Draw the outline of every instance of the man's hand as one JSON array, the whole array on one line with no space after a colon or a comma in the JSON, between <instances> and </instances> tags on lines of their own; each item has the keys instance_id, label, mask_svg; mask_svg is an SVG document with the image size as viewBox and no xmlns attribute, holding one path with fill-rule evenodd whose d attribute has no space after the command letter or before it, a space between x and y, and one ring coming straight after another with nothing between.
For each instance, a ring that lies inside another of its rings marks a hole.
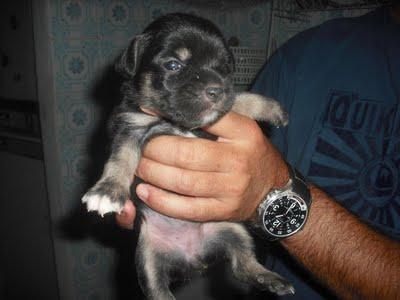
<instances>
[{"instance_id":1,"label":"man's hand","mask_svg":"<svg viewBox=\"0 0 400 300\"><path fill-rule=\"evenodd\" d=\"M136 191L138 195L148 206L161 213L175 218L199 221L224 220L243 221L252 217L261 199L272 187L284 185L288 178L286 166L280 155L265 137L256 122L246 117L233 113L229 113L216 123L204 130L218 137L217 141L170 136L162 136L152 139L145 148L136 174L148 184L139 184Z\"/></svg>"}]
</instances>

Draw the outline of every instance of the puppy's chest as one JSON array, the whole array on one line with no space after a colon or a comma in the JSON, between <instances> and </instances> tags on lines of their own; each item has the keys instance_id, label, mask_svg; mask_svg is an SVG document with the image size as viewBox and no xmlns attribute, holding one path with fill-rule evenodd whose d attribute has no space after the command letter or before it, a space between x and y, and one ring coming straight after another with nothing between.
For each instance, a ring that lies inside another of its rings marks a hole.
<instances>
[{"instance_id":1,"label":"puppy's chest","mask_svg":"<svg viewBox=\"0 0 400 300\"><path fill-rule=\"evenodd\" d=\"M213 223L202 223L190 222L171 218L160 214L149 209L143 210L144 220L143 225L145 229L149 246L161 253L172 254L184 259L188 262L195 263L204 256L207 241L211 239L215 231Z\"/></svg>"}]
</instances>

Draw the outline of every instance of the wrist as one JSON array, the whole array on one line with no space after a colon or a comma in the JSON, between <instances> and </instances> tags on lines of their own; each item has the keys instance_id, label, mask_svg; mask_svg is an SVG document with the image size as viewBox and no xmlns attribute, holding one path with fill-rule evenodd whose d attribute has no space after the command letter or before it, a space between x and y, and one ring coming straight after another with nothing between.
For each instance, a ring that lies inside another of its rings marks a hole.
<instances>
[{"instance_id":1,"label":"wrist","mask_svg":"<svg viewBox=\"0 0 400 300\"><path fill-rule=\"evenodd\" d=\"M278 162L278 165L276 173L275 180L271 188L272 189L280 189L286 186L290 178L290 174L287 163L282 159L281 158Z\"/></svg>"},{"instance_id":2,"label":"wrist","mask_svg":"<svg viewBox=\"0 0 400 300\"><path fill-rule=\"evenodd\" d=\"M267 186L266 190L265 188L259 200L257 203L257 206L249 219L249 221L253 222L257 219L258 211L257 212L258 207L268 193L275 189L281 189L286 186L288 182L290 179L290 175L287 164L283 159L279 157L277 160L277 165L275 175L271 185L267 185Z\"/></svg>"}]
</instances>

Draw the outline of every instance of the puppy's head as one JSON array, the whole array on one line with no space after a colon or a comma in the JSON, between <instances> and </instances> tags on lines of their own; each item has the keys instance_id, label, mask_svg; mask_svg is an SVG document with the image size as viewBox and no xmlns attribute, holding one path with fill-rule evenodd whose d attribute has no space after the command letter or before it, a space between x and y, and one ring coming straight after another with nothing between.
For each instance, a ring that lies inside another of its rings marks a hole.
<instances>
[{"instance_id":1,"label":"puppy's head","mask_svg":"<svg viewBox=\"0 0 400 300\"><path fill-rule=\"evenodd\" d=\"M233 70L233 57L222 35L216 26L209 21L199 17L185 14L170 14L161 17L149 25L141 35L135 37L122 55L117 65L117 69L124 74L127 79L126 84L132 85L139 105L155 112L178 125L191 129L207 125L216 121L232 107L233 97L231 74Z\"/></svg>"}]
</instances>

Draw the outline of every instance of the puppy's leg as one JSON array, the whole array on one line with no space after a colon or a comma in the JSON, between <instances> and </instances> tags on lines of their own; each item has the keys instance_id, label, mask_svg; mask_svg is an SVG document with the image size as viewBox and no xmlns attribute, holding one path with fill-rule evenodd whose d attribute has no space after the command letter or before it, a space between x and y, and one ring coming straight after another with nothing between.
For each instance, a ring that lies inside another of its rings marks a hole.
<instances>
[{"instance_id":1,"label":"puppy's leg","mask_svg":"<svg viewBox=\"0 0 400 300\"><path fill-rule=\"evenodd\" d=\"M206 246L208 251L212 252L217 250L225 252L230 262L234 276L239 280L249 284L261 290L266 290L281 295L294 293L294 289L289 282L276 273L269 271L258 262L255 256L253 248L253 240L243 225L235 223L223 222L219 223L208 223L204 226L208 226L207 230L211 231L211 237Z\"/></svg>"},{"instance_id":2,"label":"puppy's leg","mask_svg":"<svg viewBox=\"0 0 400 300\"><path fill-rule=\"evenodd\" d=\"M246 92L242 92L235 95L235 99L234 104L232 108L233 111L249 117L256 120L269 122L276 126L286 126L288 123L288 115L282 108L278 102L272 99L263 96L258 94Z\"/></svg>"},{"instance_id":3,"label":"puppy's leg","mask_svg":"<svg viewBox=\"0 0 400 300\"><path fill-rule=\"evenodd\" d=\"M88 211L96 211L102 216L109 212L121 212L125 202L130 196L129 189L134 176L134 173L140 158L140 150L137 139L125 133L121 132L113 139L112 150L110 157L105 165L101 178L82 198L82 202L87 204Z\"/></svg>"},{"instance_id":4,"label":"puppy's leg","mask_svg":"<svg viewBox=\"0 0 400 300\"><path fill-rule=\"evenodd\" d=\"M144 222L141 227L139 238L136 250L136 255L135 259L138 278L141 288L148 300L174 300L175 298L169 288L170 281L169 270L166 260L159 254L158 254L149 241L149 237L146 231L146 226Z\"/></svg>"},{"instance_id":5,"label":"puppy's leg","mask_svg":"<svg viewBox=\"0 0 400 300\"><path fill-rule=\"evenodd\" d=\"M145 131L150 125L158 120L158 118L145 115L141 113L122 113L114 116L112 126L114 126L114 135L112 143L110 157L106 163L100 180L83 196L82 202L87 204L88 211L96 211L102 216L109 212L121 212L125 202L130 196L129 188L132 182L137 165L141 156L141 139Z\"/></svg>"}]
</instances>

